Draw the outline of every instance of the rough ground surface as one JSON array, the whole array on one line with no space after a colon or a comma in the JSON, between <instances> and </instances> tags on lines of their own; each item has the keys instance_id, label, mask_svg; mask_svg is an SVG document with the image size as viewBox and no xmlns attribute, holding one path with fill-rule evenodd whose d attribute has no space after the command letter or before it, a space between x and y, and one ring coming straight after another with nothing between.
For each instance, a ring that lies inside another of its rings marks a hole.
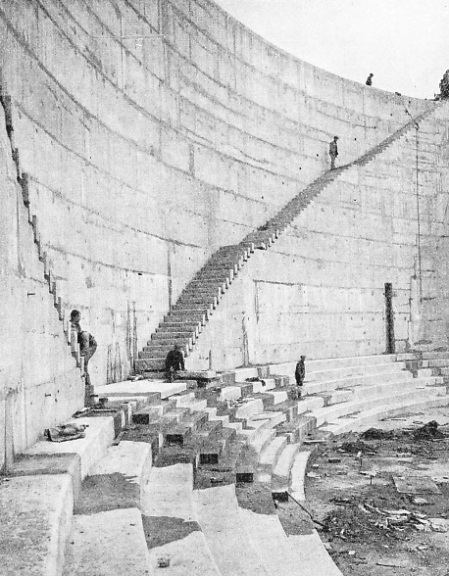
<instances>
[{"instance_id":1,"label":"rough ground surface","mask_svg":"<svg viewBox=\"0 0 449 576\"><path fill-rule=\"evenodd\" d=\"M309 466L306 483L307 505L315 520L323 524L316 526L335 562L345 575L378 576L386 574L432 576L449 576L449 416L446 409L437 409L421 414L406 415L378 423L375 428L395 432L371 441L361 434L348 434L337 437L317 450ZM413 481L413 477L426 478L429 486L438 487L440 494L421 489L419 494L401 494L397 490L392 477L402 477ZM415 431L433 419L439 424L433 437L417 438Z\"/></svg>"}]
</instances>

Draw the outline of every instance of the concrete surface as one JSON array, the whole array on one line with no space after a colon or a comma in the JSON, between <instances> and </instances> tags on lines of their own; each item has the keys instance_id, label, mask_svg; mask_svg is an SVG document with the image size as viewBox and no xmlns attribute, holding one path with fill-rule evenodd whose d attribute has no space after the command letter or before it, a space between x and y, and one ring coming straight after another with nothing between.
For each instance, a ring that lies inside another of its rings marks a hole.
<instances>
[{"instance_id":1,"label":"concrete surface","mask_svg":"<svg viewBox=\"0 0 449 576\"><path fill-rule=\"evenodd\" d=\"M0 508L1 512L0 533L0 561L2 576L60 576L64 560L64 546L70 530L73 505L73 489L70 474L47 476L33 476L13 478L0 482Z\"/></svg>"},{"instance_id":2,"label":"concrete surface","mask_svg":"<svg viewBox=\"0 0 449 576\"><path fill-rule=\"evenodd\" d=\"M68 544L67 561L62 572L62 576L122 576L126 574L130 576L145 576L151 574L149 556L146 544L140 511L136 507L123 510L115 510L86 515L74 515L72 530Z\"/></svg>"}]
</instances>

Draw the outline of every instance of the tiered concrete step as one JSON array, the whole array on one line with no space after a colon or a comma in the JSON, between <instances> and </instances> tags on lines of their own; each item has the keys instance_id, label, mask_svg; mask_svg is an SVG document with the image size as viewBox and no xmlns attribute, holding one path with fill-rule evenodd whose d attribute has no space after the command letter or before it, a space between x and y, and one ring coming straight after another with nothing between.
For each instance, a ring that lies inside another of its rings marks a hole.
<instances>
[{"instance_id":1,"label":"tiered concrete step","mask_svg":"<svg viewBox=\"0 0 449 576\"><path fill-rule=\"evenodd\" d=\"M143 493L142 506L143 522L148 538L150 565L150 574L158 572L161 568L162 563L164 574L175 576L190 574L194 576L220 576L220 573L211 555L197 517L193 493L193 467L189 464L178 464L161 468L153 467Z\"/></svg>"},{"instance_id":2,"label":"tiered concrete step","mask_svg":"<svg viewBox=\"0 0 449 576\"><path fill-rule=\"evenodd\" d=\"M93 467L83 485L80 497L75 510L67 553L67 557L63 572L63 576L84 576L88 574L99 576L118 576L124 573L134 576L149 573L149 557L140 510L142 489L150 470L152 461L150 445L145 443L123 442L118 446L111 447L106 456ZM119 483L120 477L128 480Z\"/></svg>"},{"instance_id":3,"label":"tiered concrete step","mask_svg":"<svg viewBox=\"0 0 449 576\"><path fill-rule=\"evenodd\" d=\"M344 433L350 431L358 431L369 427L375 424L380 419L402 414L408 412L430 408L449 405L449 395L441 395L422 393L410 395L405 394L394 402L382 402L370 408L369 404L365 404L360 412L349 418L342 417L320 427L320 430L331 432L335 435Z\"/></svg>"},{"instance_id":4,"label":"tiered concrete step","mask_svg":"<svg viewBox=\"0 0 449 576\"><path fill-rule=\"evenodd\" d=\"M277 515L273 514L258 514L250 510L239 508L241 521L249 538L250 543L268 574L279 576L302 576L303 572L303 568L288 541L284 531Z\"/></svg>"},{"instance_id":5,"label":"tiered concrete step","mask_svg":"<svg viewBox=\"0 0 449 576\"><path fill-rule=\"evenodd\" d=\"M266 569L257 552L252 545L240 516L240 511L235 494L235 489L233 485L195 491L197 516L201 528L212 556L222 576L269 576L271 572Z\"/></svg>"},{"instance_id":6,"label":"tiered concrete step","mask_svg":"<svg viewBox=\"0 0 449 576\"><path fill-rule=\"evenodd\" d=\"M322 408L312 411L312 415L317 419L317 426L334 421L343 416L371 408L375 398L378 407L383 405L386 407L408 400L406 399L420 401L423 397L423 390L426 389L425 395L434 397L447 395L445 386L429 387L428 384L432 382L432 379L428 379L424 382L412 378L405 384L400 386L399 391L397 387L392 387L392 395L382 396L382 391L386 392L389 386L384 386L360 388L360 392L357 398L351 401ZM373 394L370 394L372 388Z\"/></svg>"}]
</instances>

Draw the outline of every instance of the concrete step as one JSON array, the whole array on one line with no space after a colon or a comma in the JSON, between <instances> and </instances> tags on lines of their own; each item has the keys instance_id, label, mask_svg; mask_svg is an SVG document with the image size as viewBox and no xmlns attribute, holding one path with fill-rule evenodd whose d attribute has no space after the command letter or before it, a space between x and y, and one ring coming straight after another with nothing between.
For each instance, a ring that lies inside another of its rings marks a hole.
<instances>
[{"instance_id":1,"label":"concrete step","mask_svg":"<svg viewBox=\"0 0 449 576\"><path fill-rule=\"evenodd\" d=\"M189 408L189 410L194 411L194 410L198 411L202 411L206 409L207 405L207 399L197 399L194 392L185 394L173 396L172 399L176 402L176 406L180 408L185 407Z\"/></svg>"},{"instance_id":2,"label":"concrete step","mask_svg":"<svg viewBox=\"0 0 449 576\"><path fill-rule=\"evenodd\" d=\"M226 386L221 389L220 396L220 400L237 400L242 396L242 392L240 387L238 386Z\"/></svg>"},{"instance_id":3,"label":"concrete step","mask_svg":"<svg viewBox=\"0 0 449 576\"><path fill-rule=\"evenodd\" d=\"M266 444L272 441L276 436L276 431L272 428L267 429L263 429L256 435L252 439L250 443L251 446L254 450L256 454L260 454Z\"/></svg>"},{"instance_id":4,"label":"concrete step","mask_svg":"<svg viewBox=\"0 0 449 576\"><path fill-rule=\"evenodd\" d=\"M110 447L106 455L93 466L83 483L81 493L75 505L75 514L92 516L100 512L113 509L119 509L127 507L140 509L141 501L141 490L150 472L152 464L152 457L151 444L139 442L122 441L119 445ZM117 473L129 479L118 492L113 481Z\"/></svg>"},{"instance_id":5,"label":"concrete step","mask_svg":"<svg viewBox=\"0 0 449 576\"><path fill-rule=\"evenodd\" d=\"M164 372L165 370L165 358L161 357L162 358L148 358L135 360L134 365L135 371L138 373L142 373L146 375L149 372L159 371Z\"/></svg>"},{"instance_id":6,"label":"concrete step","mask_svg":"<svg viewBox=\"0 0 449 576\"><path fill-rule=\"evenodd\" d=\"M171 342L175 340L181 339L185 339L196 338L196 330L192 330L176 331L172 330L170 331L166 331L164 326L152 335L150 342L158 341L161 340ZM149 349L151 348L144 348L144 350Z\"/></svg>"},{"instance_id":7,"label":"concrete step","mask_svg":"<svg viewBox=\"0 0 449 576\"><path fill-rule=\"evenodd\" d=\"M237 409L236 414L235 414L237 418L247 418L251 416L259 413L263 411L264 407L261 399L256 400L250 399L240 405Z\"/></svg>"},{"instance_id":8,"label":"concrete step","mask_svg":"<svg viewBox=\"0 0 449 576\"><path fill-rule=\"evenodd\" d=\"M184 382L178 382L170 383L161 381L153 382L145 379L136 381L126 381L100 386L94 386L94 393L101 397L104 396L109 398L118 397L130 397L147 396L158 393L162 399L168 398L187 389L187 384Z\"/></svg>"},{"instance_id":9,"label":"concrete step","mask_svg":"<svg viewBox=\"0 0 449 576\"><path fill-rule=\"evenodd\" d=\"M293 497L298 501L303 502L306 500L305 491L305 477L309 459L311 454L310 451L300 450L295 455L290 474L290 491Z\"/></svg>"},{"instance_id":10,"label":"concrete step","mask_svg":"<svg viewBox=\"0 0 449 576\"><path fill-rule=\"evenodd\" d=\"M169 576L179 576L183 574L190 574L194 576L220 576L219 572L209 550L203 534L198 524L194 503L193 486L193 467L189 464L177 464L160 468L153 467L144 490L142 505L143 522L145 530L148 535L147 539L150 561L150 575L162 571ZM169 558L170 562L169 566L162 568L158 567L161 558ZM179 535L180 525L185 528L183 538Z\"/></svg>"},{"instance_id":11,"label":"concrete step","mask_svg":"<svg viewBox=\"0 0 449 576\"><path fill-rule=\"evenodd\" d=\"M288 395L287 391L283 390L276 390L272 391L268 390L263 392L267 394L267 395L272 396L274 400L274 405L276 405L284 402L288 400Z\"/></svg>"},{"instance_id":12,"label":"concrete step","mask_svg":"<svg viewBox=\"0 0 449 576\"><path fill-rule=\"evenodd\" d=\"M269 573L262 564L258 555L252 546L240 517L240 513L233 485L228 485L195 492L197 503L197 514L200 526L207 542L209 549L222 576L269 576Z\"/></svg>"},{"instance_id":13,"label":"concrete step","mask_svg":"<svg viewBox=\"0 0 449 576\"><path fill-rule=\"evenodd\" d=\"M391 372L370 374L368 373L360 375L343 377L342 379L317 381L310 383L306 382L303 387L303 393L305 396L309 394L319 394L343 388L350 388L358 386L367 386L381 382L385 383L393 381L397 381L401 380L405 382L409 380L412 375L407 371L395 371Z\"/></svg>"},{"instance_id":14,"label":"concrete step","mask_svg":"<svg viewBox=\"0 0 449 576\"><path fill-rule=\"evenodd\" d=\"M228 426L219 429L208 435L203 444L200 450L199 457L200 464L218 464L221 456L225 451L229 445L236 437L236 430Z\"/></svg>"},{"instance_id":15,"label":"concrete step","mask_svg":"<svg viewBox=\"0 0 449 576\"><path fill-rule=\"evenodd\" d=\"M277 515L275 514L257 514L251 510L240 508L240 521L248 536L252 547L261 561L267 573L271 575L282 576L291 576L297 574L304 574L302 565L298 563L297 557L291 550L284 531Z\"/></svg>"},{"instance_id":16,"label":"concrete step","mask_svg":"<svg viewBox=\"0 0 449 576\"><path fill-rule=\"evenodd\" d=\"M447 397L445 387L435 388L425 387L409 388L390 396L377 397L375 400L376 408L386 410L390 407L395 406L401 403L415 402L419 403L422 399L429 398L435 399L439 397L445 399ZM338 419L350 414L354 414L358 412L365 412L373 407L374 398L369 398L363 397L361 399L320 409L312 412L317 421L317 427L325 423L333 423Z\"/></svg>"},{"instance_id":17,"label":"concrete step","mask_svg":"<svg viewBox=\"0 0 449 576\"><path fill-rule=\"evenodd\" d=\"M194 432L198 430L207 422L208 418L207 412L193 412L182 419L182 421L178 422L171 426L168 426L163 432L164 438L167 443L177 444L180 446L184 445L189 437L191 437Z\"/></svg>"},{"instance_id":18,"label":"concrete step","mask_svg":"<svg viewBox=\"0 0 449 576\"><path fill-rule=\"evenodd\" d=\"M263 466L274 467L280 453L283 450L287 443L287 438L284 436L275 436L270 442L265 445L260 454L259 460L259 464Z\"/></svg>"},{"instance_id":19,"label":"concrete step","mask_svg":"<svg viewBox=\"0 0 449 576\"><path fill-rule=\"evenodd\" d=\"M125 509L105 511L87 515L78 515L74 517L70 539L69 553L61 576L85 576L90 573L99 576L121 576L125 574L132 576L139 576L150 573L150 560L145 538L141 514L139 508L127 508Z\"/></svg>"},{"instance_id":20,"label":"concrete step","mask_svg":"<svg viewBox=\"0 0 449 576\"><path fill-rule=\"evenodd\" d=\"M149 353L155 348L159 347L165 350L169 350L174 347L175 343L181 347L191 347L194 339L192 333L188 336L178 337L174 336L170 333L166 333L166 337L161 337L155 338L150 341L149 346L145 347L145 353Z\"/></svg>"},{"instance_id":21,"label":"concrete step","mask_svg":"<svg viewBox=\"0 0 449 576\"><path fill-rule=\"evenodd\" d=\"M370 356L361 356L341 358L323 359L306 359L306 378L310 373L315 372L334 370L341 368L345 369L346 368L358 366L365 366L379 364L396 364L396 355L372 355ZM294 373L296 362L284 362L286 363L273 364L269 366L270 373L282 373L289 374Z\"/></svg>"},{"instance_id":22,"label":"concrete step","mask_svg":"<svg viewBox=\"0 0 449 576\"><path fill-rule=\"evenodd\" d=\"M284 481L287 487L290 475L290 474L296 455L300 449L300 443L292 443L285 445L277 460L276 464L273 469L273 475Z\"/></svg>"},{"instance_id":23,"label":"concrete step","mask_svg":"<svg viewBox=\"0 0 449 576\"><path fill-rule=\"evenodd\" d=\"M377 405L371 408L367 407L352 418L341 418L330 423L320 427L321 430L335 434L341 434L350 431L359 431L367 428L373 425L381 419L393 416L397 416L408 412L449 405L449 396L432 396L426 395L416 396L407 396L397 399L397 401L386 404Z\"/></svg>"}]
</instances>

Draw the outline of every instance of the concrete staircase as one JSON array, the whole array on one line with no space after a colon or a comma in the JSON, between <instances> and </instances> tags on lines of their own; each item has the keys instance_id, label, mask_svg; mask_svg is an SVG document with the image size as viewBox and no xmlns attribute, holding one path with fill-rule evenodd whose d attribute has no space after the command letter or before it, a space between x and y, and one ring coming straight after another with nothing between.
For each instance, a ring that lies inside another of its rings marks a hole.
<instances>
[{"instance_id":1,"label":"concrete staircase","mask_svg":"<svg viewBox=\"0 0 449 576\"><path fill-rule=\"evenodd\" d=\"M400 129L352 163L327 172L313 182L285 205L279 212L256 230L250 233L238 244L221 247L197 273L184 289L176 303L161 323L139 355L139 359L135 361L135 372L146 374L164 370L164 363L167 353L176 343L180 346L185 356L189 355L206 324L228 289L255 249L268 250L276 240L293 223L295 219L326 187L337 179L341 173L354 166L364 166L380 154L394 142L406 134L413 126L434 111L434 106L405 125Z\"/></svg>"}]
</instances>

